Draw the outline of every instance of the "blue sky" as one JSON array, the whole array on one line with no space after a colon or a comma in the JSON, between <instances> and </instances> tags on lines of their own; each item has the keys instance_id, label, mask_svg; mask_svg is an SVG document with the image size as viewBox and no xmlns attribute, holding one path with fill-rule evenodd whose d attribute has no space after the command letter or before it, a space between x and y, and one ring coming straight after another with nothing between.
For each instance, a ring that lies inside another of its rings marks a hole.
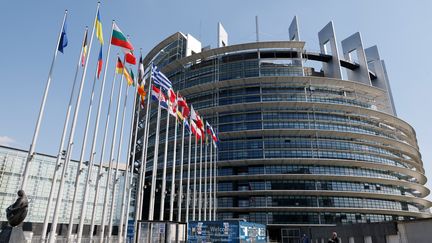
<instances>
[{"instance_id":1,"label":"blue sky","mask_svg":"<svg viewBox=\"0 0 432 243\"><path fill-rule=\"evenodd\" d=\"M427 59L431 54L432 35L431 20L432 1L376 1L372 0L358 1L285 1L281 0L263 1L254 0L246 1L221 0L217 1L192 1L154 0L148 1L129 0L102 2L101 14L106 42L109 38L110 21L114 18L124 33L129 34L136 49L142 48L144 53L164 38L177 31L191 34L202 41L203 45L216 46L216 28L218 20L223 23L229 35L230 44L255 41L255 16L259 15L261 40L287 40L288 27L295 14L299 17L301 39L306 41L306 50L319 50L317 34L319 30L333 19L338 42L357 31L361 32L365 48L377 44L381 57L385 61L399 117L408 122L416 129L419 144L428 178L432 178L432 128L429 124L432 118L429 106L432 70ZM55 154L58 148L66 108L85 25L92 26L97 1L82 0L72 1L45 0L47 1L5 1L0 10L0 21L4 27L0 43L0 52L4 55L0 60L1 76L0 81L0 108L2 115L0 121L0 143L23 149L29 149L35 124L64 9L69 9L68 26L69 45L65 50L65 54L60 54L55 68L44 119L36 150L42 153ZM87 103L99 46L94 41L82 104L80 110L73 157L77 158L80 149ZM109 88L112 82L112 67L108 71ZM115 47L112 56L119 50ZM432 184L428 182L429 189Z\"/></svg>"}]
</instances>

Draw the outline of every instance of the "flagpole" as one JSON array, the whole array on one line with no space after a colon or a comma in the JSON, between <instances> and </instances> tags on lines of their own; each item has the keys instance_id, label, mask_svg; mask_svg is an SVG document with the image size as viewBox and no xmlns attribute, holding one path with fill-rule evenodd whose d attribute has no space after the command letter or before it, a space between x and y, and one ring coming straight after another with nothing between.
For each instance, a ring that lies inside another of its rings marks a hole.
<instances>
[{"instance_id":1,"label":"flagpole","mask_svg":"<svg viewBox=\"0 0 432 243\"><path fill-rule=\"evenodd\" d=\"M107 178L105 185L104 198L104 204L102 214L101 229L100 234L101 238L100 243L103 243L105 236L105 221L106 221L109 198L110 184L111 184L112 176L113 165L115 153L115 148L117 136L118 117L119 115L121 100L123 85L124 75L121 75L120 84L117 96L117 104L115 116L114 125L111 141L111 147L109 161L108 160L109 166ZM114 203L114 197L111 204L113 205ZM123 71L124 73L124 69L123 67ZM113 213L111 210L111 214ZM110 231L108 228L108 232ZM113 184L115 183L114 181Z\"/></svg>"},{"instance_id":2,"label":"flagpole","mask_svg":"<svg viewBox=\"0 0 432 243\"><path fill-rule=\"evenodd\" d=\"M64 145L65 140L68 129L70 116L73 100L78 73L80 65L80 61L82 53L82 48L81 51L76 69L73 83L68 106L65 119L62 135L56 160L56 165L52 179L51 187L48 201L42 230L41 237L42 242L46 241L46 236L51 210L52 203L54 194L54 190L56 189L57 178L57 174L62 164L61 162L63 153ZM84 37L87 30L87 27L84 33Z\"/></svg>"},{"instance_id":3,"label":"flagpole","mask_svg":"<svg viewBox=\"0 0 432 243\"><path fill-rule=\"evenodd\" d=\"M214 162L214 195L213 200L214 198L213 212L213 216L214 220L217 220L217 195L216 197L217 189L217 153L217 148L215 145L215 150L214 159L213 164Z\"/></svg>"},{"instance_id":4,"label":"flagpole","mask_svg":"<svg viewBox=\"0 0 432 243\"><path fill-rule=\"evenodd\" d=\"M195 155L194 162L194 176L193 193L192 210L192 220L195 221L196 211L196 188L197 164L197 137L195 136Z\"/></svg>"},{"instance_id":5,"label":"flagpole","mask_svg":"<svg viewBox=\"0 0 432 243\"><path fill-rule=\"evenodd\" d=\"M121 120L120 133L118 148L117 153L117 160L114 177L112 193L112 200L110 212L108 231L108 237L112 237L112 230L114 210L114 205L116 193L116 186L119 181L120 178L117 178L118 174L120 158L121 157L122 147L124 128L124 122L126 113L128 94L129 87L126 87L124 103L123 112ZM119 225L118 235L120 238L122 229L122 225ZM121 206L121 204L119 201L119 206Z\"/></svg>"},{"instance_id":6,"label":"flagpole","mask_svg":"<svg viewBox=\"0 0 432 243\"><path fill-rule=\"evenodd\" d=\"M185 130L184 123L183 121L182 132L181 150L180 159L180 175L179 184L178 203L178 210L177 221L180 222L181 222L182 203L183 189L183 176L184 150L184 132ZM186 117L182 118L185 119L186 119Z\"/></svg>"},{"instance_id":7,"label":"flagpole","mask_svg":"<svg viewBox=\"0 0 432 243\"><path fill-rule=\"evenodd\" d=\"M154 146L155 146L154 150L154 154L152 172L152 178L150 196L149 216L149 220L153 220L154 218L154 214L155 194L156 184L157 170L158 152L159 142L160 122L161 111L160 102L160 96L159 98L158 104L157 121L156 128L155 141Z\"/></svg>"},{"instance_id":8,"label":"flagpole","mask_svg":"<svg viewBox=\"0 0 432 243\"><path fill-rule=\"evenodd\" d=\"M132 144L132 140L134 128L134 122L136 119L136 124L138 124L139 118L139 110L135 112L136 106L137 91L134 94L132 109L130 129L128 146L127 151L126 162L125 175L123 191L121 210L118 236L121 237L123 236L123 229L127 232L127 222L124 228L123 227L124 222L125 224L125 218L126 216L126 223L128 220L128 205L125 204L129 202L128 201L127 199L129 188L130 188L130 184L128 184L129 178L129 176L133 177L133 169L129 175L129 164L131 153L131 145L135 148L136 144L136 132L135 135L133 146ZM142 97L139 97L139 102L141 98ZM125 211L126 211L126 215L125 216ZM134 163L133 160L132 163ZM133 166L130 167L133 168ZM126 237L123 238L126 239Z\"/></svg>"},{"instance_id":9,"label":"flagpole","mask_svg":"<svg viewBox=\"0 0 432 243\"><path fill-rule=\"evenodd\" d=\"M83 168L84 157L87 144L88 131L90 123L90 120L92 112L92 107L94 96L95 85L96 83L97 69L96 69L91 92L90 101L87 114L87 120L86 120L84 136L81 149L81 153L79 162L79 166L77 168L76 176L74 186L75 186L74 191L71 210L70 215L68 227L67 240L69 241L70 238L72 233L73 225L73 221L76 203L76 198L78 193L79 181L80 176L84 169Z\"/></svg>"},{"instance_id":10,"label":"flagpole","mask_svg":"<svg viewBox=\"0 0 432 243\"><path fill-rule=\"evenodd\" d=\"M208 178L207 169L207 149L208 145L207 140L207 135L203 135L205 136L205 154L204 159L205 157L204 166L204 221L208 220L207 219L207 176Z\"/></svg>"},{"instance_id":11,"label":"flagpole","mask_svg":"<svg viewBox=\"0 0 432 243\"><path fill-rule=\"evenodd\" d=\"M170 117L169 110L170 108L168 104L166 123L165 143L164 158L163 168L162 179L161 198L160 205L160 209L159 220L163 221L164 219L164 212L166 188L166 177L168 150L169 129L169 125Z\"/></svg>"},{"instance_id":12,"label":"flagpole","mask_svg":"<svg viewBox=\"0 0 432 243\"><path fill-rule=\"evenodd\" d=\"M187 186L186 205L186 209L185 222L187 223L189 220L189 215L190 197L190 179L191 173L190 169L191 165L191 149L192 133L193 132L189 131L189 135L188 152L188 164L187 171L188 169L187 178Z\"/></svg>"},{"instance_id":13,"label":"flagpole","mask_svg":"<svg viewBox=\"0 0 432 243\"><path fill-rule=\"evenodd\" d=\"M101 153L99 167L98 172L96 176L96 180L95 193L92 210L92 213L90 229L89 233L90 243L93 238L96 216L96 210L99 194L101 179L103 175L103 162L105 155L106 143L108 132L109 123L110 117L110 112L114 93L115 83L117 73L115 72L111 89L111 92L109 100L106 118L105 127L103 138L103 141Z\"/></svg>"},{"instance_id":14,"label":"flagpole","mask_svg":"<svg viewBox=\"0 0 432 243\"><path fill-rule=\"evenodd\" d=\"M65 10L64 16L58 37L56 46L53 57L47 80L43 97L39 112L38 118L36 124L31 145L30 146L25 165L22 179L21 190L26 190L26 186L29 172L29 168L35 154L35 149L39 133L41 123L44 113L45 106L52 78L52 74L54 67L55 62L58 52L59 43L61 39L62 34L68 11Z\"/></svg>"},{"instance_id":15,"label":"flagpole","mask_svg":"<svg viewBox=\"0 0 432 243\"><path fill-rule=\"evenodd\" d=\"M129 169L130 171L126 171L130 174L125 177L129 180L125 182L124 193L128 194L123 196L125 201L122 209L121 217L120 222L122 226L124 222L124 239L126 239L127 235L128 222L129 218L129 212L131 192L134 174L136 146L138 133L138 125L140 117L141 106L140 104L141 98L139 98L138 103L138 109L137 107L137 103L136 99L137 95L137 91L135 94L133 109L133 118L131 121L131 129L129 142L128 149L127 163L126 168L128 168L130 162L131 164ZM134 135L133 144L132 141L132 133ZM134 119L135 121L135 128L134 130ZM128 158L132 155L132 159ZM133 150L132 153L129 151Z\"/></svg>"},{"instance_id":16,"label":"flagpole","mask_svg":"<svg viewBox=\"0 0 432 243\"><path fill-rule=\"evenodd\" d=\"M74 143L74 138L76 125L80 107L82 92L84 87L87 70L89 58L86 59L81 79L80 89L79 90L73 117L72 124L70 132L66 158L64 164L59 187L57 197L54 213L54 217L52 223L52 228L49 242L54 243L55 239L56 231L58 220L58 214L61 207L62 200L63 194L63 188L66 178L66 173L72 154L73 147ZM91 52L92 43L94 35L94 29L96 22L96 16L95 18L89 44L88 53L87 57L90 56ZM100 4L98 2L98 10Z\"/></svg>"},{"instance_id":17,"label":"flagpole","mask_svg":"<svg viewBox=\"0 0 432 243\"><path fill-rule=\"evenodd\" d=\"M170 210L169 221L173 221L173 216L174 202L175 192L174 194L175 188L175 178L176 164L176 160L177 140L177 133L178 127L177 129L178 124L178 120L176 116L175 118L175 122L174 139L173 158L172 168L171 183L170 205Z\"/></svg>"},{"instance_id":18,"label":"flagpole","mask_svg":"<svg viewBox=\"0 0 432 243\"><path fill-rule=\"evenodd\" d=\"M80 220L78 228L77 243L81 243L84 223L86 216L87 205L88 195L90 188L90 183L92 179L92 174L93 170L96 151L97 139L98 135L100 118L103 101L105 85L108 66L111 46L111 44L108 45L107 55L105 60L105 64L104 75L101 84L101 88L98 107L94 129L91 152L90 151L90 156L87 176L85 180L85 185L82 206L80 216ZM113 24L112 24L110 40L112 38L112 34ZM98 176L99 178L100 170L96 177L96 181L98 181ZM94 231L90 230L90 236L92 237ZM104 154L104 148L102 151ZM93 224L94 222L92 217ZM111 104L111 97L110 102Z\"/></svg>"},{"instance_id":19,"label":"flagpole","mask_svg":"<svg viewBox=\"0 0 432 243\"><path fill-rule=\"evenodd\" d=\"M142 219L142 205L144 192L143 192L145 181L145 177L147 162L147 158L148 142L149 136L150 116L150 112L151 108L150 104L150 100L152 84L152 75L151 77L152 69L152 63L150 66L150 75L149 79L148 92L146 110L145 120L144 124L143 145L143 150L141 154L141 161L140 170L138 174L138 186L137 184L138 191L136 194L136 203L135 218L134 225L135 233L137 230L137 222Z\"/></svg>"},{"instance_id":20,"label":"flagpole","mask_svg":"<svg viewBox=\"0 0 432 243\"><path fill-rule=\"evenodd\" d=\"M129 176L129 166L132 146L135 153L136 144L137 138L137 128L134 133L134 119L136 124L138 125L139 119L139 115L141 108L141 94L138 99L138 109L136 105L137 101L138 90L135 90L133 101L131 119L129 138L126 160L124 187L123 193L122 200L119 228L119 240L121 241L122 236L126 242L127 233L127 229L129 216L129 203L130 194L129 194L131 187L133 181L128 179L133 177L133 173L135 154L133 155L132 165L130 166L131 172ZM141 85L141 83L144 79L144 69L140 75L140 70L142 63L142 54L140 49L141 56L138 68L138 85ZM133 135L135 135L134 140L132 145L132 141ZM128 183L129 180L132 183ZM126 217L126 222L124 221ZM123 228L123 224L125 225Z\"/></svg>"},{"instance_id":21,"label":"flagpole","mask_svg":"<svg viewBox=\"0 0 432 243\"><path fill-rule=\"evenodd\" d=\"M210 152L209 156L210 162L210 173L209 184L210 182L209 191L209 220L212 221L212 219L215 220L213 217L212 207L213 203L212 199L213 197L212 193L213 179L213 163L212 165L213 159L213 144L212 146L213 141L211 139L210 141Z\"/></svg>"},{"instance_id":22,"label":"flagpole","mask_svg":"<svg viewBox=\"0 0 432 243\"><path fill-rule=\"evenodd\" d=\"M198 220L201 221L202 209L202 154L203 140L201 136L200 143L200 154L199 171L199 185L198 202ZM203 134L202 135L203 137Z\"/></svg>"}]
</instances>

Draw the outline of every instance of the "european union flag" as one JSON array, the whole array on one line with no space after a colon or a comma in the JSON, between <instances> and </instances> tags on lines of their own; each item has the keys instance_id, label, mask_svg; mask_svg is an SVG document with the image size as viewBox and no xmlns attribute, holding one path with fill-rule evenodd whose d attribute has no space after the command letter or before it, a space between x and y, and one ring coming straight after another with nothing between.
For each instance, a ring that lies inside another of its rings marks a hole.
<instances>
[{"instance_id":1,"label":"european union flag","mask_svg":"<svg viewBox=\"0 0 432 243\"><path fill-rule=\"evenodd\" d=\"M63 49L67 46L68 42L68 41L66 33L67 25L65 20L63 27L60 39L58 46L58 51L62 52L63 54Z\"/></svg>"}]
</instances>

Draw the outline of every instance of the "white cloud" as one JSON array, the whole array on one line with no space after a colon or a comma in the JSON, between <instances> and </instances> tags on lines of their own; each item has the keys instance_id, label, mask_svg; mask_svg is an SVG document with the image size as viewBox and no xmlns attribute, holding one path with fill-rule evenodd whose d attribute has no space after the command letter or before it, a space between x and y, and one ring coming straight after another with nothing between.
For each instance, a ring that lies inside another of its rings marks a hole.
<instances>
[{"instance_id":1,"label":"white cloud","mask_svg":"<svg viewBox=\"0 0 432 243\"><path fill-rule=\"evenodd\" d=\"M7 136L0 136L0 145L6 146L10 146L14 144L15 142L15 140Z\"/></svg>"}]
</instances>

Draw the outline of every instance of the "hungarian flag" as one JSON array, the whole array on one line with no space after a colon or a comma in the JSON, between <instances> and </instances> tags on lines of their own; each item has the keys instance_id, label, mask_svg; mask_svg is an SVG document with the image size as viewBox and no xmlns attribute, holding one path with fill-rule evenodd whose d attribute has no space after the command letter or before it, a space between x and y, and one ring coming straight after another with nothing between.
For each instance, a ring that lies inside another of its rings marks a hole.
<instances>
[{"instance_id":1,"label":"hungarian flag","mask_svg":"<svg viewBox=\"0 0 432 243\"><path fill-rule=\"evenodd\" d=\"M113 23L113 29L111 43L113 45L125 48L129 50L133 50L134 49L132 45L127 39L126 37L116 24L117 23Z\"/></svg>"},{"instance_id":2,"label":"hungarian flag","mask_svg":"<svg viewBox=\"0 0 432 243\"><path fill-rule=\"evenodd\" d=\"M102 56L102 45L101 45L98 59L97 74L97 78L99 79L102 68L103 63Z\"/></svg>"},{"instance_id":3,"label":"hungarian flag","mask_svg":"<svg viewBox=\"0 0 432 243\"><path fill-rule=\"evenodd\" d=\"M125 61L130 64L135 65L136 63L136 58L131 51L127 50L127 52L125 54Z\"/></svg>"},{"instance_id":4,"label":"hungarian flag","mask_svg":"<svg viewBox=\"0 0 432 243\"><path fill-rule=\"evenodd\" d=\"M116 65L116 72L120 74L124 73L123 72L124 66L121 60L120 59L119 57Z\"/></svg>"},{"instance_id":5,"label":"hungarian flag","mask_svg":"<svg viewBox=\"0 0 432 243\"><path fill-rule=\"evenodd\" d=\"M99 40L100 44L102 45L104 44L102 28L102 23L101 23L99 10L98 9L97 18L95 24L96 31L96 35Z\"/></svg>"},{"instance_id":6,"label":"hungarian flag","mask_svg":"<svg viewBox=\"0 0 432 243\"><path fill-rule=\"evenodd\" d=\"M81 65L82 66L86 65L85 64L86 57L88 48L87 42L87 38L88 30L87 28L85 35L82 48Z\"/></svg>"}]
</instances>

